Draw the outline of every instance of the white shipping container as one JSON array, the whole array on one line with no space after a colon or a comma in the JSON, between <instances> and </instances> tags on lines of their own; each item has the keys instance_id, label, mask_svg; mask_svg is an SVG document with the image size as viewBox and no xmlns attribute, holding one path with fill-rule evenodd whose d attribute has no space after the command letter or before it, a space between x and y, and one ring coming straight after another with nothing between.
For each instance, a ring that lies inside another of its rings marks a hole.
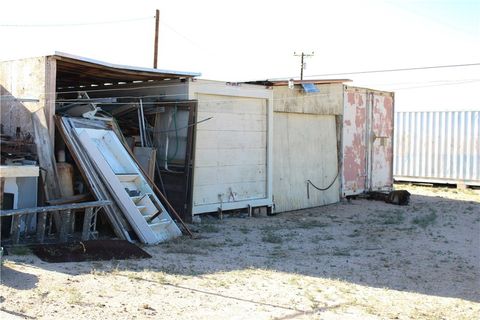
<instances>
[{"instance_id":1,"label":"white shipping container","mask_svg":"<svg viewBox=\"0 0 480 320\"><path fill-rule=\"evenodd\" d=\"M417 182L462 184L480 186L480 112L476 111L457 112L397 112L395 120L394 171L394 180L399 181L408 181Z\"/></svg>"}]
</instances>

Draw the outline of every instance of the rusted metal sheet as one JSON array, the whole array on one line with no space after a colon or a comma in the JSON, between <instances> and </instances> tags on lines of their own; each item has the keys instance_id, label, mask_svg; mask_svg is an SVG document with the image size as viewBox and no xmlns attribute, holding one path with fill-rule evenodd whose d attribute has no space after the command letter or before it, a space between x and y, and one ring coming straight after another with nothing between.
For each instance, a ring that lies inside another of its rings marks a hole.
<instances>
[{"instance_id":1,"label":"rusted metal sheet","mask_svg":"<svg viewBox=\"0 0 480 320\"><path fill-rule=\"evenodd\" d=\"M472 185L480 186L480 111L435 112L397 112L395 122L396 129L395 136L395 151L394 176L395 180L402 181L437 183L446 183Z\"/></svg>"},{"instance_id":2,"label":"rusted metal sheet","mask_svg":"<svg viewBox=\"0 0 480 320\"><path fill-rule=\"evenodd\" d=\"M372 129L370 139L371 146L370 179L369 190L381 190L392 186L393 148L393 129L394 125L393 118L393 97L388 95L379 94L371 91L370 96L370 101L372 105Z\"/></svg>"},{"instance_id":3,"label":"rusted metal sheet","mask_svg":"<svg viewBox=\"0 0 480 320\"><path fill-rule=\"evenodd\" d=\"M394 102L393 93L377 91L368 89L350 87L346 87L344 94L343 138L342 196L356 195L368 191L388 190L392 187L393 145L393 118Z\"/></svg>"},{"instance_id":4,"label":"rusted metal sheet","mask_svg":"<svg viewBox=\"0 0 480 320\"><path fill-rule=\"evenodd\" d=\"M353 195L363 192L366 187L366 177L367 173L366 158L367 153L366 142L366 134L367 130L366 126L367 112L366 103L367 95L365 91L361 92L354 90L346 90L344 94L343 134L343 174L342 176L343 196Z\"/></svg>"}]
</instances>

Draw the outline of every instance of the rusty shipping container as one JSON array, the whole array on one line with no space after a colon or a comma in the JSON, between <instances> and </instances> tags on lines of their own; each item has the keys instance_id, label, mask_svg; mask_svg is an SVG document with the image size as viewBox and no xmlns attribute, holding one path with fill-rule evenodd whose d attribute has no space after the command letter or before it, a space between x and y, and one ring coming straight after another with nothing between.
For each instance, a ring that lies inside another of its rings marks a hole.
<instances>
[{"instance_id":1,"label":"rusty shipping container","mask_svg":"<svg viewBox=\"0 0 480 320\"><path fill-rule=\"evenodd\" d=\"M473 186L480 186L480 111L451 111L447 112L396 112L395 129L396 127L394 153L395 157L394 166L394 177L396 181L404 181L436 183L456 184L460 183Z\"/></svg>"},{"instance_id":2,"label":"rusty shipping container","mask_svg":"<svg viewBox=\"0 0 480 320\"><path fill-rule=\"evenodd\" d=\"M332 79L326 80L318 79L302 81L258 81L253 83L273 88L274 125L273 150L273 192L275 212L282 212L319 206L337 202L343 197L358 195L368 191L391 190L393 183L393 133L394 93L344 85L349 79Z\"/></svg>"},{"instance_id":3,"label":"rusty shipping container","mask_svg":"<svg viewBox=\"0 0 480 320\"><path fill-rule=\"evenodd\" d=\"M375 191L390 190L393 186L393 144L394 122L394 93L346 86L344 92L343 128L342 149L342 196L345 197L360 194L367 191Z\"/></svg>"}]
</instances>

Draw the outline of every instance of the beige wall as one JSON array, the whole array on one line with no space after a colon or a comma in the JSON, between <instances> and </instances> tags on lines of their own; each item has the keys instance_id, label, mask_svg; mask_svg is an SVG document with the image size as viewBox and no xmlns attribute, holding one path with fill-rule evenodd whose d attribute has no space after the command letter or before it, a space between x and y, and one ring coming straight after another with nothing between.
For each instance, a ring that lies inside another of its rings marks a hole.
<instances>
[{"instance_id":1,"label":"beige wall","mask_svg":"<svg viewBox=\"0 0 480 320\"><path fill-rule=\"evenodd\" d=\"M1 98L0 102L1 118L1 123L3 124L5 134L14 135L18 126L25 133L30 133L33 137L33 127L31 119L31 112L40 107L40 102L25 102L17 101L16 99L32 98L35 99L44 99L45 85L45 57L36 58L2 62L0 64L0 91Z\"/></svg>"},{"instance_id":2,"label":"beige wall","mask_svg":"<svg viewBox=\"0 0 480 320\"><path fill-rule=\"evenodd\" d=\"M307 180L311 180L315 185L321 188L327 187L335 178L338 172L336 129L335 116L331 115L321 115L274 112L274 130L273 193L276 212L281 212L301 209L334 203L339 201L339 181L338 177L330 189L323 191L319 191L310 186L310 197L307 196Z\"/></svg>"},{"instance_id":3,"label":"beige wall","mask_svg":"<svg viewBox=\"0 0 480 320\"><path fill-rule=\"evenodd\" d=\"M51 117L54 113L55 73L55 61L48 57L32 58L19 60L0 62L0 93L1 97L0 102L1 122L4 127L5 134L11 135L15 135L16 128L20 127L23 133L30 133L33 137L32 113L44 107L51 136L53 136L53 118ZM28 101L23 99L35 99L39 101Z\"/></svg>"},{"instance_id":4,"label":"beige wall","mask_svg":"<svg viewBox=\"0 0 480 320\"><path fill-rule=\"evenodd\" d=\"M305 93L303 89L300 85L295 85L294 89L289 89L288 86L275 86L273 90L274 92L274 112L286 112L312 114L335 115L341 115L343 112L343 84L326 84L316 85L320 92L312 93Z\"/></svg>"}]
</instances>

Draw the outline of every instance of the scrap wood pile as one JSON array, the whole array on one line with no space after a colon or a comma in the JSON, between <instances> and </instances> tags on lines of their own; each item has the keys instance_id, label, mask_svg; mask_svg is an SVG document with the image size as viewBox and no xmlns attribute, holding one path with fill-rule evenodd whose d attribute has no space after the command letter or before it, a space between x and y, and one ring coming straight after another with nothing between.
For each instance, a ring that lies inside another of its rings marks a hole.
<instances>
[{"instance_id":1,"label":"scrap wood pile","mask_svg":"<svg viewBox=\"0 0 480 320\"><path fill-rule=\"evenodd\" d=\"M0 160L1 164L36 164L37 158L34 141L33 137L28 133L23 133L19 127L16 130L15 136L4 134L3 129L3 123L0 127Z\"/></svg>"}]
</instances>

